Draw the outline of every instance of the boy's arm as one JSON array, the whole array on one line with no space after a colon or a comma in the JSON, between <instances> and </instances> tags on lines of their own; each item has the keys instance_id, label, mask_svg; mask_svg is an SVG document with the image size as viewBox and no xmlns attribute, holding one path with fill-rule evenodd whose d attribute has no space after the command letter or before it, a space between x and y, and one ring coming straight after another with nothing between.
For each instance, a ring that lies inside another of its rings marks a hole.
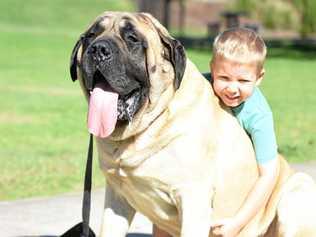
<instances>
[{"instance_id":1,"label":"boy's arm","mask_svg":"<svg viewBox=\"0 0 316 237\"><path fill-rule=\"evenodd\" d=\"M251 218L264 206L265 206L269 198L276 183L279 173L279 160L277 157L277 148L275 134L274 130L272 113L268 113L263 116L259 116L258 115L259 119L253 119L249 126L251 127L249 130L254 147L259 170L259 177L254 186L252 190L249 194L245 202L235 217L236 220L242 227L246 225Z\"/></svg>"},{"instance_id":2,"label":"boy's arm","mask_svg":"<svg viewBox=\"0 0 316 237\"><path fill-rule=\"evenodd\" d=\"M245 128L250 135L254 147L259 169L259 177L254 186L248 195L245 201L237 213L233 218L225 219L213 224L214 230L214 234L219 234L225 237L235 237L246 224L256 215L259 210L265 206L271 194L279 175L279 160L277 157L277 148L274 130L272 113L267 113L265 114L258 114L249 119L247 126Z\"/></svg>"},{"instance_id":3,"label":"boy's arm","mask_svg":"<svg viewBox=\"0 0 316 237\"><path fill-rule=\"evenodd\" d=\"M260 175L254 186L252 190L249 194L245 202L234 218L238 224L241 228L245 226L250 220L250 219L254 217L259 210L265 206L272 192L277 180L279 173L279 159L276 158L258 166L259 166L259 171Z\"/></svg>"},{"instance_id":4,"label":"boy's arm","mask_svg":"<svg viewBox=\"0 0 316 237\"><path fill-rule=\"evenodd\" d=\"M279 173L279 159L276 158L265 163L259 166L260 177L259 177L250 193L248 195L244 203L237 213L233 218L224 219L212 224L214 234L219 235L226 237L232 237L236 236L247 223L256 215L258 211L265 206L269 198L276 183Z\"/></svg>"}]
</instances>

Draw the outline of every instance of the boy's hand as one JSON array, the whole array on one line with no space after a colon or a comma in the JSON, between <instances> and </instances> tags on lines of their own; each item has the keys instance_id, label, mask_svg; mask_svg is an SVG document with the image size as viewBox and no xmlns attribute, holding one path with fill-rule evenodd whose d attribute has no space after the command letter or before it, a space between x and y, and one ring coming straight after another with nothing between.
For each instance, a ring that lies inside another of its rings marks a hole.
<instances>
[{"instance_id":1,"label":"boy's hand","mask_svg":"<svg viewBox=\"0 0 316 237\"><path fill-rule=\"evenodd\" d=\"M222 219L213 223L211 227L212 227L212 232L216 235L218 235L224 237L236 237L240 231L241 229L241 227L237 221L233 218L225 218L227 219Z\"/></svg>"}]
</instances>

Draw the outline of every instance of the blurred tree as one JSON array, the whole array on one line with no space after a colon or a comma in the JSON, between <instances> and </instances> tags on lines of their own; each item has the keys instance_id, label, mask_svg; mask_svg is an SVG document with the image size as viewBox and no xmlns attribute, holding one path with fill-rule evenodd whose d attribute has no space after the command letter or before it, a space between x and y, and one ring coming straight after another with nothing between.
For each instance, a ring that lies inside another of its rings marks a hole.
<instances>
[{"instance_id":1,"label":"blurred tree","mask_svg":"<svg viewBox=\"0 0 316 237\"><path fill-rule=\"evenodd\" d=\"M165 0L164 7L164 14L163 25L168 29L169 29L170 21L170 6L171 0Z\"/></svg>"},{"instance_id":2,"label":"blurred tree","mask_svg":"<svg viewBox=\"0 0 316 237\"><path fill-rule=\"evenodd\" d=\"M138 10L142 12L146 12L150 13L155 17L168 29L170 28L171 14L170 16L171 10L171 2L176 2L178 3L179 13L178 15L179 29L180 34L183 34L184 31L186 12L185 4L186 0L138 0L137 2L138 6Z\"/></svg>"},{"instance_id":3,"label":"blurred tree","mask_svg":"<svg viewBox=\"0 0 316 237\"><path fill-rule=\"evenodd\" d=\"M314 0L292 0L291 2L295 5L298 11L299 12L301 25L300 30L301 35L303 38L316 31L316 1Z\"/></svg>"},{"instance_id":4,"label":"blurred tree","mask_svg":"<svg viewBox=\"0 0 316 237\"><path fill-rule=\"evenodd\" d=\"M163 22L165 17L164 11L165 9L165 0L154 0L156 1L148 0L138 0L137 2L138 6L138 10L141 12L147 12L151 14L155 17L161 22Z\"/></svg>"},{"instance_id":5,"label":"blurred tree","mask_svg":"<svg viewBox=\"0 0 316 237\"><path fill-rule=\"evenodd\" d=\"M301 37L305 37L311 34L316 32L316 0L264 0L260 1L254 0L236 0L233 6L234 9L239 11L242 10L247 11L251 17L255 19L260 20L266 28L273 29L289 29L298 31L301 35Z\"/></svg>"},{"instance_id":6,"label":"blurred tree","mask_svg":"<svg viewBox=\"0 0 316 237\"><path fill-rule=\"evenodd\" d=\"M138 7L139 11L146 12L150 13L151 14L159 20L167 29L169 28L170 18L170 6L171 0L138 0Z\"/></svg>"},{"instance_id":7,"label":"blurred tree","mask_svg":"<svg viewBox=\"0 0 316 237\"><path fill-rule=\"evenodd\" d=\"M180 11L179 20L179 31L180 35L183 35L184 33L185 22L186 12L185 4L186 0L179 0L179 7Z\"/></svg>"}]
</instances>

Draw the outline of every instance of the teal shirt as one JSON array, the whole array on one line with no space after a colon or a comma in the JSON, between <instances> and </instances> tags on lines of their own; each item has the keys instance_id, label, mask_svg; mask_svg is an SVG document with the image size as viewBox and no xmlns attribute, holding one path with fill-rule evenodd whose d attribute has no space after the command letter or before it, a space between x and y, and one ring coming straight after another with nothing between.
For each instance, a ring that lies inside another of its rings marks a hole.
<instances>
[{"instance_id":1,"label":"teal shirt","mask_svg":"<svg viewBox=\"0 0 316 237\"><path fill-rule=\"evenodd\" d=\"M276 159L277 155L277 147L276 138L274 130L273 117L272 112L265 98L261 92L259 88L256 87L252 95L244 102L237 107L231 108L234 115L238 120L240 124L244 129L247 133L251 139L253 144L258 164L263 164L268 161ZM204 75L210 81L210 75L204 74Z\"/></svg>"},{"instance_id":2,"label":"teal shirt","mask_svg":"<svg viewBox=\"0 0 316 237\"><path fill-rule=\"evenodd\" d=\"M263 164L266 162L276 158L277 156L277 147L276 138L274 130L273 117L272 112L265 98L257 86L253 93L245 102L238 106L231 109L234 114L251 139L253 144L256 156L257 161L259 164Z\"/></svg>"}]
</instances>

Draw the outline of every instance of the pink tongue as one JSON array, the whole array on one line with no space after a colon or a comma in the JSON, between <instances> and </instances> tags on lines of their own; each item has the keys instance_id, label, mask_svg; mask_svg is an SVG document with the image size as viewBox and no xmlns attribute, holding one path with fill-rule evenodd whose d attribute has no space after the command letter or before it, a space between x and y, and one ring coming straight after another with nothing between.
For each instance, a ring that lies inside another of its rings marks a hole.
<instances>
[{"instance_id":1,"label":"pink tongue","mask_svg":"<svg viewBox=\"0 0 316 237\"><path fill-rule=\"evenodd\" d=\"M105 87L99 84L94 88L91 94L90 98L88 116L88 128L89 132L98 137L104 138L110 135L113 131L115 127L117 119L117 112L118 94L114 92L109 91L105 91Z\"/></svg>"}]
</instances>

